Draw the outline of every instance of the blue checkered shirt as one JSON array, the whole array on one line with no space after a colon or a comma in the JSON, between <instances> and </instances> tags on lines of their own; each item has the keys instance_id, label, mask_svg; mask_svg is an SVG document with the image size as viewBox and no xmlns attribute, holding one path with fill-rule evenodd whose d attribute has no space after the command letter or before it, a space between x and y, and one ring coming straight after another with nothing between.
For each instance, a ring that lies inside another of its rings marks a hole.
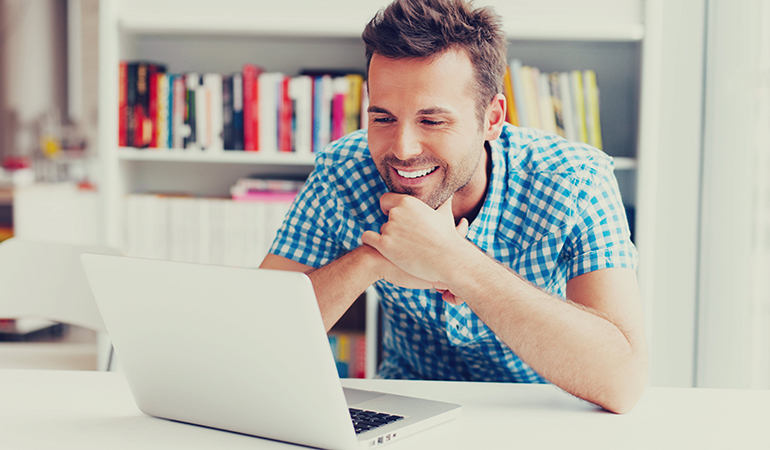
<instances>
[{"instance_id":1,"label":"blue checkered shirt","mask_svg":"<svg viewBox=\"0 0 770 450\"><path fill-rule=\"evenodd\" d=\"M637 267L637 253L629 237L629 231L610 157L596 149L532 129L514 127L506 124L500 138L491 143L492 173L483 207L469 228L467 239L534 284L557 296L565 297L566 281L587 272L610 267ZM380 280L376 285L384 312L383 359L378 376L386 378L544 383L548 382L526 364L481 321L466 304L455 306L442 301L440 294L432 290L405 289ZM389 190L381 179L369 152L365 130L359 130L333 143L317 155L315 169L295 201L276 237L270 252L313 267L319 267L360 246L364 230L378 231L387 219L380 209L379 198Z\"/></svg>"}]
</instances>

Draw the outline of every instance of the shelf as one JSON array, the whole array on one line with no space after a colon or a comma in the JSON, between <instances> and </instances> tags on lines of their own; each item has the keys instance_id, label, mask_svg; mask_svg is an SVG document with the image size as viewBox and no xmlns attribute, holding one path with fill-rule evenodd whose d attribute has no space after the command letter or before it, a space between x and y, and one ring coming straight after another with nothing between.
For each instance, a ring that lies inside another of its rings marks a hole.
<instances>
[{"instance_id":1,"label":"shelf","mask_svg":"<svg viewBox=\"0 0 770 450\"><path fill-rule=\"evenodd\" d=\"M313 166L315 155L278 154L261 154L257 152L233 151L225 151L211 152L191 150L148 149L122 148L118 152L118 159L125 161L153 161L176 162L195 162L206 163L272 165L297 166Z\"/></svg>"},{"instance_id":2,"label":"shelf","mask_svg":"<svg viewBox=\"0 0 770 450\"><path fill-rule=\"evenodd\" d=\"M623 157L613 157L614 165L615 165L614 169L615 171L622 170L635 170L637 167L637 163L635 158Z\"/></svg>"},{"instance_id":3,"label":"shelf","mask_svg":"<svg viewBox=\"0 0 770 450\"><path fill-rule=\"evenodd\" d=\"M123 16L119 24L124 32L141 35L204 35L286 37L343 38L359 39L368 18L362 17L352 20L348 17L342 18L333 18L325 17L321 20L314 17L255 17L251 16L231 17L224 16L212 17L187 17L136 14ZM642 41L645 31L643 24L626 24L571 22L529 22L525 23L507 24L504 29L509 40L605 41L626 42Z\"/></svg>"}]
</instances>

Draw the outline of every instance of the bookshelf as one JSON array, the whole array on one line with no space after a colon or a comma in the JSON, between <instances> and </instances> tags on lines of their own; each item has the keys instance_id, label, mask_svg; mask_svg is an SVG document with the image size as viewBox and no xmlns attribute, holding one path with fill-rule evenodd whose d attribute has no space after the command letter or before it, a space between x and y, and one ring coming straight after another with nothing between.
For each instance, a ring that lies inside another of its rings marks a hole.
<instances>
[{"instance_id":1,"label":"bookshelf","mask_svg":"<svg viewBox=\"0 0 770 450\"><path fill-rule=\"evenodd\" d=\"M304 68L329 68L364 71L364 49L359 37L364 25L387 0L335 0L327 3L308 0L288 0L281 2L234 0L211 2L203 0L102 0L100 5L99 142L102 173L102 222L106 244L122 248L124 195L144 191L182 191L197 195L224 196L237 178L251 174L310 174L314 161L294 155L267 155L227 152L216 154L124 148L117 147L118 123L118 66L120 60L143 59L164 63L170 72L238 72L244 63L256 63L268 70L294 75ZM655 115L645 105L655 106L658 73L643 65L643 60L657 61L657 50L644 50L651 20L659 20L652 11L660 6L658 0L540 0L485 0L476 4L492 4L503 16L510 43L509 56L546 71L594 69L599 78L602 129L605 151L615 158L617 175L626 206L636 207L635 235L641 255L653 254L655 224L649 207L637 202L655 181L654 166L641 161L655 161L656 144L639 138L645 132L653 132L657 122L641 119ZM642 291L651 291L650 272L639 271ZM367 310L367 333L371 333L377 316ZM369 308L376 308L376 303L368 302Z\"/></svg>"}]
</instances>

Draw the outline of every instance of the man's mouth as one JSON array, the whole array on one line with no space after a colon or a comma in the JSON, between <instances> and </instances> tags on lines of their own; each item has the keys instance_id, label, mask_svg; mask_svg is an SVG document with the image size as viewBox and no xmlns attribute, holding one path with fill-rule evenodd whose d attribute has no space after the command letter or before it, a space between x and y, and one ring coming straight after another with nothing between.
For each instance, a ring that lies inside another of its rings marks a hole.
<instances>
[{"instance_id":1,"label":"man's mouth","mask_svg":"<svg viewBox=\"0 0 770 450\"><path fill-rule=\"evenodd\" d=\"M395 169L398 174L402 177L409 179L414 179L426 176L436 170L439 167L437 166L420 170L410 171Z\"/></svg>"}]
</instances>

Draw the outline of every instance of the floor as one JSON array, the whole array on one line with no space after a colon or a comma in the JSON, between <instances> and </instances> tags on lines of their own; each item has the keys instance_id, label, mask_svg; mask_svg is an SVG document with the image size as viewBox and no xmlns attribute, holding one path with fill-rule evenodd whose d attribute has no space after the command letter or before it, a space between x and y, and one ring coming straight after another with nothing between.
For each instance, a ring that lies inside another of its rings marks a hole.
<instances>
[{"instance_id":1,"label":"floor","mask_svg":"<svg viewBox=\"0 0 770 450\"><path fill-rule=\"evenodd\" d=\"M97 370L97 352L96 335L94 331L70 325L62 338L32 342L0 342L0 369L41 369L64 370Z\"/></svg>"}]
</instances>

